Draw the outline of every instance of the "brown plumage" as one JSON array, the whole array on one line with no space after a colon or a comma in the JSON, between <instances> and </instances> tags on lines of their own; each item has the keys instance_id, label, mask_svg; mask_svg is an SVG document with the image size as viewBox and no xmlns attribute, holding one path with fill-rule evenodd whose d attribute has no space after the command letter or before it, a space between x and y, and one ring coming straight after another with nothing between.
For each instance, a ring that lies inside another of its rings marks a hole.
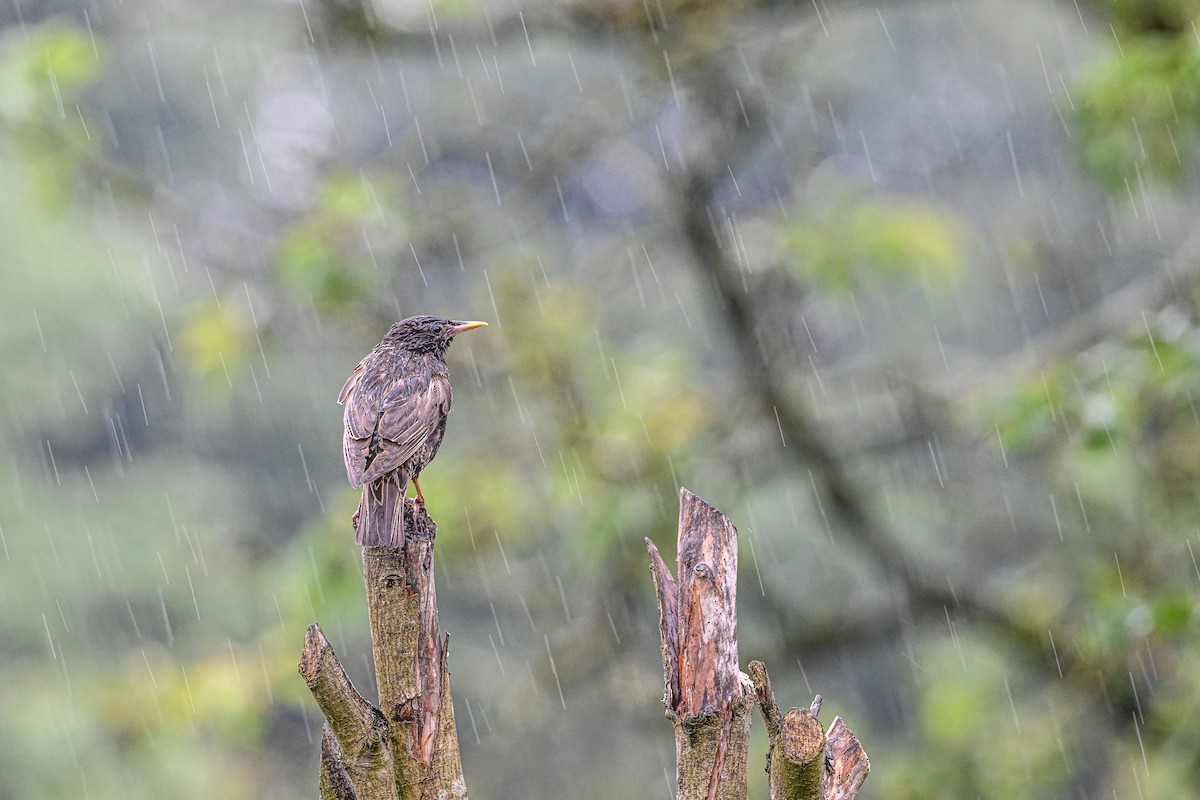
<instances>
[{"instance_id":1,"label":"brown plumage","mask_svg":"<svg viewBox=\"0 0 1200 800\"><path fill-rule=\"evenodd\" d=\"M399 546L402 525L400 509L408 481L413 481L419 503L425 502L416 478L435 456L443 437L452 397L445 352L455 334L487 324L482 322L462 322L418 315L394 324L381 342L355 367L337 399L345 406L344 455L350 485L364 487L357 523L357 542L364 546Z\"/></svg>"}]
</instances>

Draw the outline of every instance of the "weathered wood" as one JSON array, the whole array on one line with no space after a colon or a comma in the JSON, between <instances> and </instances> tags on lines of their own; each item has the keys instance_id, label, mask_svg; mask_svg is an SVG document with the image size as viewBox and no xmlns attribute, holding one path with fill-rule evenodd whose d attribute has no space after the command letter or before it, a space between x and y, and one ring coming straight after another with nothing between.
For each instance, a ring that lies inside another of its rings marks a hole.
<instances>
[{"instance_id":1,"label":"weathered wood","mask_svg":"<svg viewBox=\"0 0 1200 800\"><path fill-rule=\"evenodd\" d=\"M467 797L449 687L448 642L439 632L433 565L433 550L437 527L423 507L404 497L386 520L366 487L354 522L361 532L363 524L385 525L388 540L399 542L397 547L363 547L363 565L380 709L375 709L354 689L316 623L309 628L299 668L325 716L330 735L322 740L321 800L463 800Z\"/></svg>"},{"instance_id":2,"label":"weathered wood","mask_svg":"<svg viewBox=\"0 0 1200 800\"><path fill-rule=\"evenodd\" d=\"M437 729L437 737L430 766L430 785L438 787L438 800L466 800L467 792L462 766L449 679L450 674L448 666L449 634L446 634L441 647L441 663L440 674L442 690L441 695L441 714Z\"/></svg>"},{"instance_id":3,"label":"weathered wood","mask_svg":"<svg viewBox=\"0 0 1200 800\"><path fill-rule=\"evenodd\" d=\"M363 547L363 563L380 706L392 727L391 743L398 774L400 797L407 798L466 797L452 705L449 701L447 653L439 634L432 552L438 527L422 506L405 497L402 508L403 535L399 547Z\"/></svg>"},{"instance_id":4,"label":"weathered wood","mask_svg":"<svg viewBox=\"0 0 1200 800\"><path fill-rule=\"evenodd\" d=\"M808 708L792 708L782 718L778 737L770 751L769 774L770 798L774 800L822 800L822 780L824 776L824 752L826 741L825 732L815 716Z\"/></svg>"},{"instance_id":5,"label":"weathered wood","mask_svg":"<svg viewBox=\"0 0 1200 800\"><path fill-rule=\"evenodd\" d=\"M674 722L677 760L676 800L745 800L747 793L748 746L753 706L748 697L738 696L727 708L715 713L695 716L668 715Z\"/></svg>"},{"instance_id":6,"label":"weathered wood","mask_svg":"<svg viewBox=\"0 0 1200 800\"><path fill-rule=\"evenodd\" d=\"M781 716L770 681L765 665L762 661L754 660L749 663L747 671L754 686L770 743L774 742L779 734Z\"/></svg>"},{"instance_id":7,"label":"weathered wood","mask_svg":"<svg viewBox=\"0 0 1200 800\"><path fill-rule=\"evenodd\" d=\"M659 603L660 635L664 666L664 705L676 731L678 800L744 800L746 793L746 768L751 712L751 691L737 667L736 610L737 530L723 514L688 491L681 488L676 567L676 577L672 577L652 541L646 540Z\"/></svg>"},{"instance_id":8,"label":"weathered wood","mask_svg":"<svg viewBox=\"0 0 1200 800\"><path fill-rule=\"evenodd\" d=\"M839 716L827 735L816 720L822 699L818 695L809 709L794 708L781 715L763 663L750 664L752 679L738 671L736 627L737 530L723 514L686 490L681 488L676 570L674 577L653 543L646 539L659 605L659 627L664 670L664 707L675 728L677 756L677 800L745 800L748 744L753 700L756 695L770 736L768 767L772 800L853 800L870 769L864 751ZM399 547L364 547L363 562L381 713L357 693L317 624L309 627L299 668L327 719L322 738L321 800L467 800L449 684L448 641L438 630L432 549L438 528L422 507L405 498L391 523L402 531Z\"/></svg>"},{"instance_id":9,"label":"weathered wood","mask_svg":"<svg viewBox=\"0 0 1200 800\"><path fill-rule=\"evenodd\" d=\"M318 625L314 623L308 627L299 669L323 714L338 744L345 772L353 786L358 800L397 800L394 761L388 743L389 726L383 715L363 698L352 684Z\"/></svg>"},{"instance_id":10,"label":"weathered wood","mask_svg":"<svg viewBox=\"0 0 1200 800\"><path fill-rule=\"evenodd\" d=\"M792 708L785 714L780 713L765 666L761 661L753 661L747 667L758 698L768 735L767 771L769 776L769 797L773 800L822 800L823 759L826 737L817 718L822 699L818 694L809 709Z\"/></svg>"},{"instance_id":11,"label":"weathered wood","mask_svg":"<svg viewBox=\"0 0 1200 800\"><path fill-rule=\"evenodd\" d=\"M835 718L827 734L826 759L828 763L823 782L825 800L853 800L864 782L870 769L870 763L860 743L839 716Z\"/></svg>"},{"instance_id":12,"label":"weathered wood","mask_svg":"<svg viewBox=\"0 0 1200 800\"><path fill-rule=\"evenodd\" d=\"M406 564L403 552L397 548L372 547L362 549L364 576L380 710L391 725L390 744L397 769L400 795L405 800L416 798L415 789L421 778L421 766L416 756L417 722L416 706L420 695L420 684L415 668L417 662L419 599L406 585Z\"/></svg>"},{"instance_id":13,"label":"weathered wood","mask_svg":"<svg viewBox=\"0 0 1200 800\"><path fill-rule=\"evenodd\" d=\"M764 663L752 661L746 676L737 669L736 608L737 530L722 513L682 488L675 577L651 540L646 539L659 607L659 628L664 670L664 707L675 726L677 758L677 800L746 800L746 766L752 698L757 697L768 733L768 771L771 800L853 800L870 767L860 745L839 717L826 735L817 719L823 699L818 694L809 707L780 712Z\"/></svg>"},{"instance_id":14,"label":"weathered wood","mask_svg":"<svg viewBox=\"0 0 1200 800\"><path fill-rule=\"evenodd\" d=\"M675 580L651 539L645 538L651 561L651 569L658 599L660 643L664 668L664 690L663 703L668 711L675 709L679 701L678 676L678 593Z\"/></svg>"},{"instance_id":15,"label":"weathered wood","mask_svg":"<svg viewBox=\"0 0 1200 800\"><path fill-rule=\"evenodd\" d=\"M684 715L699 715L727 707L741 695L736 632L736 611L737 547L736 529L724 514L685 489L681 489L676 576L679 594L679 704L676 711Z\"/></svg>"}]
</instances>

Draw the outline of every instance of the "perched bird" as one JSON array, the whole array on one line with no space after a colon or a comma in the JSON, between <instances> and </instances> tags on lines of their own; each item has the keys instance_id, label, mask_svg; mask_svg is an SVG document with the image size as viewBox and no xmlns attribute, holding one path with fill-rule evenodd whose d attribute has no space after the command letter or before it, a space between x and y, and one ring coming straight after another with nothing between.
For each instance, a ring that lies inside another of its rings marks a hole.
<instances>
[{"instance_id":1,"label":"perched bird","mask_svg":"<svg viewBox=\"0 0 1200 800\"><path fill-rule=\"evenodd\" d=\"M338 402L344 405L344 457L350 484L364 489L357 519L357 542L364 546L399 546L402 537L400 512L408 482L412 480L419 505L425 503L417 478L436 454L443 438L447 416L451 408L451 388L445 354L455 334L487 325L477 321L455 321L428 316L414 316L394 324L379 344L357 365L339 394Z\"/></svg>"}]
</instances>

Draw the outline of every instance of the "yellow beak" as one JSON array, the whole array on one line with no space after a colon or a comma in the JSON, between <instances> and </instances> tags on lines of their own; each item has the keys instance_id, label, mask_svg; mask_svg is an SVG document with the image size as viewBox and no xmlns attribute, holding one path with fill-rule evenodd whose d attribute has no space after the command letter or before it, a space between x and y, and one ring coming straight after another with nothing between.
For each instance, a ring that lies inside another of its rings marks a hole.
<instances>
[{"instance_id":1,"label":"yellow beak","mask_svg":"<svg viewBox=\"0 0 1200 800\"><path fill-rule=\"evenodd\" d=\"M457 322L448 328L452 335L454 335L466 331L482 327L486 327L488 323L481 321L468 321L464 322Z\"/></svg>"}]
</instances>

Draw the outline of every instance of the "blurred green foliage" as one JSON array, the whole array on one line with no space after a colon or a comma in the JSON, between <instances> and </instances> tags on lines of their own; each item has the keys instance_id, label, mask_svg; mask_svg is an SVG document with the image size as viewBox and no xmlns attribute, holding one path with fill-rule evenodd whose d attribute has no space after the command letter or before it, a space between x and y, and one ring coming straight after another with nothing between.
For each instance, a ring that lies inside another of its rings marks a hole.
<instances>
[{"instance_id":1,"label":"blurred green foliage","mask_svg":"<svg viewBox=\"0 0 1200 800\"><path fill-rule=\"evenodd\" d=\"M968 252L969 235L965 226L951 212L917 200L878 200L841 196L817 212L801 217L782 228L780 235L788 260L805 280L825 291L846 294L876 283L897 286L917 284L933 290L944 290L963 274Z\"/></svg>"},{"instance_id":2,"label":"blurred green foliage","mask_svg":"<svg viewBox=\"0 0 1200 800\"><path fill-rule=\"evenodd\" d=\"M1072 767L1064 747L1063 732L1080 724L1084 706L1079 698L1056 690L1043 694L1031 686L1022 686L1011 670L1009 656L970 636L959 636L956 640L926 643L915 677L923 696L917 715L916 743L905 760L889 759L877 766L873 759L872 780L879 779L886 796L905 798L959 798L979 790L985 784L996 796L1019 797L1039 795L1030 791L1030 775L1036 776L1044 796L1057 796ZM939 753L939 758L920 759L915 753Z\"/></svg>"},{"instance_id":3,"label":"blurred green foliage","mask_svg":"<svg viewBox=\"0 0 1200 800\"><path fill-rule=\"evenodd\" d=\"M179 337L181 347L191 370L197 375L207 380L232 387L232 375L239 375L251 358L256 356L252 324L231 304L222 305L213 300L204 302L195 308L181 330Z\"/></svg>"},{"instance_id":4,"label":"blurred green foliage","mask_svg":"<svg viewBox=\"0 0 1200 800\"><path fill-rule=\"evenodd\" d=\"M1086 167L1112 191L1133 193L1143 189L1146 177L1167 180L1179 187L1186 179L1200 128L1200 44L1197 40L1194 20L1200 12L1200 4L1187 0L1124 0L1107 5L1105 11L1111 14L1114 46L1089 66L1080 83L1076 118L1083 136L1081 154Z\"/></svg>"},{"instance_id":5,"label":"blurred green foliage","mask_svg":"<svg viewBox=\"0 0 1200 800\"><path fill-rule=\"evenodd\" d=\"M1128 185L1137 185L1137 165L1154 176L1181 182L1186 175L1200 119L1200 53L1190 37L1156 34L1128 40L1118 53L1111 54L1103 62L1095 65L1081 86L1079 123L1084 137L1083 156L1086 165L1112 190L1122 190Z\"/></svg>"},{"instance_id":6,"label":"blurred green foliage","mask_svg":"<svg viewBox=\"0 0 1200 800\"><path fill-rule=\"evenodd\" d=\"M1180 319L1168 314L1163 324L1147 325L1144 335L1104 343L1072 360L1051 366L1036 377L1001 388L978 398L977 411L981 423L991 419L999 436L994 443L1019 457L1024 451L1037 451L1056 460L1059 468L1055 471L1062 489L1076 488L1083 499L1131 525L1148 514L1173 524L1184 524L1197 511L1194 488L1200 477L1200 448L1196 447L1196 398L1200 391L1200 344Z\"/></svg>"},{"instance_id":7,"label":"blurred green foliage","mask_svg":"<svg viewBox=\"0 0 1200 800\"><path fill-rule=\"evenodd\" d=\"M386 282L387 274L377 261L376 247L386 256L408 240L406 227L395 209L399 191L385 180L375 179L368 181L365 175L334 173L326 179L314 210L281 235L276 260L281 281L302 302L314 301L326 313L343 315Z\"/></svg>"}]
</instances>

